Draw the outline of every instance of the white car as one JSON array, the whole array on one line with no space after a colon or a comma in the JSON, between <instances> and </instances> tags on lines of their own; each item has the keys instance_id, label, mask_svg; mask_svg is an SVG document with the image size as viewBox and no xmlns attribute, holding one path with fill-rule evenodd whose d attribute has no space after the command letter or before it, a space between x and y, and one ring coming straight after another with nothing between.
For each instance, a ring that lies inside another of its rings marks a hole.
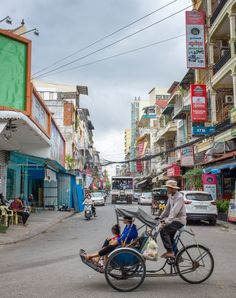
<instances>
[{"instance_id":1,"label":"white car","mask_svg":"<svg viewBox=\"0 0 236 298\"><path fill-rule=\"evenodd\" d=\"M212 197L208 192L196 191L182 191L179 193L183 194L185 202L187 216L187 220L204 220L208 221L212 225L216 225L217 219L217 210L216 203Z\"/></svg>"},{"instance_id":2,"label":"white car","mask_svg":"<svg viewBox=\"0 0 236 298\"><path fill-rule=\"evenodd\" d=\"M139 196L138 200L138 204L142 205L146 204L144 205L151 205L152 203L152 192L144 192L140 195L142 196Z\"/></svg>"},{"instance_id":3,"label":"white car","mask_svg":"<svg viewBox=\"0 0 236 298\"><path fill-rule=\"evenodd\" d=\"M103 206L105 205L105 201L104 194L101 192L95 192L91 193L91 198L95 206L101 205Z\"/></svg>"}]
</instances>

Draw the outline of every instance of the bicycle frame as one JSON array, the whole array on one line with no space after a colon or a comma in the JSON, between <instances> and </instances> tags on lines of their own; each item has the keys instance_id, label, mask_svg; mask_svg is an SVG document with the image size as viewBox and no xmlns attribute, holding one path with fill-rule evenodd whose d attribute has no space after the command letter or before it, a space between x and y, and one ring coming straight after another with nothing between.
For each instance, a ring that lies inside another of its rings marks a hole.
<instances>
[{"instance_id":1,"label":"bicycle frame","mask_svg":"<svg viewBox=\"0 0 236 298\"><path fill-rule=\"evenodd\" d=\"M164 263L161 267L156 270L146 270L146 277L169 277L178 275L176 268L175 261L175 259L169 258L167 259L166 259ZM180 243L182 247L181 248L179 251L186 248L186 247L182 240L181 239L181 235L182 233L186 233L190 235L195 238L194 232L186 230L182 230L180 229L177 233L174 239L174 242L176 246L177 247L179 243ZM160 229L157 229L159 230L155 232L153 236L153 238L156 242L158 236L160 233ZM165 268L168 264L169 266L169 273L166 269L165 271ZM190 258L191 259L192 259L190 255L188 254ZM153 231L152 229L151 234ZM196 240L196 238L195 241L197 244Z\"/></svg>"}]
</instances>

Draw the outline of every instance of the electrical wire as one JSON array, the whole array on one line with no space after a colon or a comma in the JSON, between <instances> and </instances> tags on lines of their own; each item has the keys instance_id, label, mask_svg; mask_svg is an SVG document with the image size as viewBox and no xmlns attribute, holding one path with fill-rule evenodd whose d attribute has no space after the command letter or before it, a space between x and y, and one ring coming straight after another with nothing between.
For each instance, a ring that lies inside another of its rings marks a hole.
<instances>
[{"instance_id":1,"label":"electrical wire","mask_svg":"<svg viewBox=\"0 0 236 298\"><path fill-rule=\"evenodd\" d=\"M174 148L169 149L162 152L150 155L147 155L141 158L137 158L123 161L107 161L107 163L105 164L101 164L101 166L105 166L113 164L123 164L133 162L145 161L150 160L159 156L180 150L186 147L193 146L193 145L217 135L232 128L236 127L236 123L231 123L233 124L226 125L225 127L221 128L214 132L208 135L197 139L185 144L178 146L177 146Z\"/></svg>"},{"instance_id":2,"label":"electrical wire","mask_svg":"<svg viewBox=\"0 0 236 298\"><path fill-rule=\"evenodd\" d=\"M159 44L165 43L172 40L185 36L186 36L186 34L182 34L164 40L149 44L141 47L123 52L110 56L96 60L83 64L75 66L76 67L67 68L67 69L52 73L41 77L50 76L62 73L73 70L81 68L95 64L101 62L112 59L118 57L135 52L158 45Z\"/></svg>"},{"instance_id":3,"label":"electrical wire","mask_svg":"<svg viewBox=\"0 0 236 298\"><path fill-rule=\"evenodd\" d=\"M154 10L140 18L139 18L124 26L118 29L111 33L104 36L84 47L78 50L77 50L69 55L56 61L48 66L41 69L35 72L33 75L40 73L63 61L79 53L108 38L116 34L142 20L148 17L165 8L169 6L178 1L179 0L174 0L170 2L159 8Z\"/></svg>"},{"instance_id":4,"label":"electrical wire","mask_svg":"<svg viewBox=\"0 0 236 298\"><path fill-rule=\"evenodd\" d=\"M150 28L166 20L171 18L176 15L182 12L191 7L192 7L192 3L191 5L187 6L182 9L179 10L172 14L153 23L130 34L126 36L96 50L78 58L67 63L57 67L52 70L46 72L33 78L35 79L40 77L44 77L45 75L53 72L60 69L70 65L74 63L90 56L103 50L108 48L125 40L133 36Z\"/></svg>"}]
</instances>

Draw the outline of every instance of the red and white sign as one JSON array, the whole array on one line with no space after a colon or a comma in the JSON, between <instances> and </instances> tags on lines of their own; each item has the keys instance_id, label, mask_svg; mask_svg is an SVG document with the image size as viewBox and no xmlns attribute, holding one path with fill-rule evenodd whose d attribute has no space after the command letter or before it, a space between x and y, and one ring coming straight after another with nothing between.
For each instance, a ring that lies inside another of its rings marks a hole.
<instances>
[{"instance_id":1,"label":"red and white sign","mask_svg":"<svg viewBox=\"0 0 236 298\"><path fill-rule=\"evenodd\" d=\"M167 169L167 176L170 177L179 177L180 175L180 167L178 165L175 165L171 166L171 167Z\"/></svg>"},{"instance_id":2,"label":"red and white sign","mask_svg":"<svg viewBox=\"0 0 236 298\"><path fill-rule=\"evenodd\" d=\"M206 68L206 62L205 39L205 15L203 11L191 10L193 11L187 11L186 14L186 41L187 63L187 68L191 68L195 69L200 68Z\"/></svg>"},{"instance_id":3,"label":"red and white sign","mask_svg":"<svg viewBox=\"0 0 236 298\"><path fill-rule=\"evenodd\" d=\"M191 87L191 114L192 122L205 122L208 120L207 105L207 98L206 85L204 84L192 84Z\"/></svg>"},{"instance_id":4,"label":"red and white sign","mask_svg":"<svg viewBox=\"0 0 236 298\"><path fill-rule=\"evenodd\" d=\"M217 191L216 189L217 179L215 174L204 174L203 173L202 178L203 183L204 191L210 193L215 201L217 198Z\"/></svg>"},{"instance_id":5,"label":"red and white sign","mask_svg":"<svg viewBox=\"0 0 236 298\"><path fill-rule=\"evenodd\" d=\"M138 149L137 147L138 151L138 157L142 157L144 149L144 142L142 142L138 144ZM136 168L137 172L143 172L143 165L142 161L137 161L136 164Z\"/></svg>"}]
</instances>

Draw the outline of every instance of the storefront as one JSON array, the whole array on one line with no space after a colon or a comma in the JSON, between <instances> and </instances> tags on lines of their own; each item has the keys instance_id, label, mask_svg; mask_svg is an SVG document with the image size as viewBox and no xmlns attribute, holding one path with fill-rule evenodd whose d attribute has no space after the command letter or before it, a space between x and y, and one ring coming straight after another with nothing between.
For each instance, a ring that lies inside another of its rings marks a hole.
<instances>
[{"instance_id":1,"label":"storefront","mask_svg":"<svg viewBox=\"0 0 236 298\"><path fill-rule=\"evenodd\" d=\"M233 210L236 202L235 200L236 188L236 151L233 152L227 153L225 154L221 157L213 160L209 163L206 165L208 166L203 169L204 173L206 173L215 174L216 178L216 194L217 200L226 200L230 202L230 208ZM235 220L236 222L236 214L232 215L234 210L232 211L231 209L231 216L230 220Z\"/></svg>"},{"instance_id":2,"label":"storefront","mask_svg":"<svg viewBox=\"0 0 236 298\"><path fill-rule=\"evenodd\" d=\"M28 201L29 196L32 195L33 199L37 206L45 208L50 208L57 209L57 207L64 204L70 207L73 207L72 198L72 193L71 180L73 175L68 174L63 166L54 160L31 156L15 152L10 152L7 170L7 189L6 194L8 199L12 199L16 196L20 196L23 200Z\"/></svg>"}]
</instances>

